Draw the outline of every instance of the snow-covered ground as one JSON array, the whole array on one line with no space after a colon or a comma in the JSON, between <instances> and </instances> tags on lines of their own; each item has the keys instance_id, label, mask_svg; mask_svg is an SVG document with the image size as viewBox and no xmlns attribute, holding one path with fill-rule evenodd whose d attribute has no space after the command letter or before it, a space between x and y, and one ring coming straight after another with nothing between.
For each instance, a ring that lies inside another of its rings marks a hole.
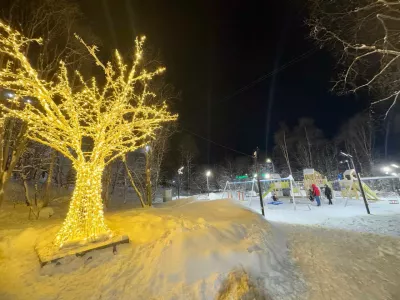
<instances>
[{"instance_id":1,"label":"snow-covered ground","mask_svg":"<svg viewBox=\"0 0 400 300\"><path fill-rule=\"evenodd\" d=\"M40 240L53 238L66 211L66 202L54 203L54 215L49 219L28 221L26 207L6 208L0 214L0 299L313 299L379 299L400 299L400 247L399 230L400 206L378 201L370 205L372 215L367 216L362 201L352 200L345 208L343 201L337 200L333 206L311 207L311 211L305 204L297 205L296 211L288 201L278 206L267 205L265 221L259 213L259 201L255 198L250 208L243 202L217 199L222 195L211 194L159 204L150 209L116 209L106 213L107 222L116 233L128 234L131 243L118 246L118 252L114 255L111 249L92 251L83 256L65 259L59 264L53 264L40 268L34 249L35 244ZM330 228L342 228L347 230L336 230Z\"/></svg>"},{"instance_id":2,"label":"snow-covered ground","mask_svg":"<svg viewBox=\"0 0 400 300\"><path fill-rule=\"evenodd\" d=\"M279 205L266 204L272 200L264 200L265 204L265 217L268 221L273 222L306 225L317 225L330 228L335 228L362 232L366 232L396 236L400 236L400 204L390 204L388 200L400 200L399 196L391 196L382 200L369 203L370 215L367 214L363 200L348 200L341 198L333 199L334 205L328 205L327 199L323 199L320 207L304 198L296 198L296 210L292 202L291 204L288 198L278 199L284 203ZM245 207L249 208L257 213L261 214L261 209L259 197L246 197L245 201L236 201ZM222 192L221 194L199 195L196 197L201 200L212 200L222 196Z\"/></svg>"},{"instance_id":3,"label":"snow-covered ground","mask_svg":"<svg viewBox=\"0 0 400 300\"><path fill-rule=\"evenodd\" d=\"M311 211L306 204L311 203L305 199L300 200L300 204L297 204L295 211L292 205L287 198L282 205L267 205L265 212L267 220L277 222L308 225L318 225L330 228L337 228L362 232L368 232L396 236L400 236L400 204L390 204L388 200L383 200L369 203L369 207L371 215L367 214L363 200L348 200L346 205L346 199L338 199L334 201L334 205L328 205L324 200L319 208L314 204L310 205ZM253 200L250 207L255 211L259 211L260 203Z\"/></svg>"},{"instance_id":4,"label":"snow-covered ground","mask_svg":"<svg viewBox=\"0 0 400 300\"><path fill-rule=\"evenodd\" d=\"M216 299L230 299L228 295L248 297L248 299L263 299L261 295L275 299L305 299L306 287L289 256L285 238L267 222L258 215L228 200L201 202L189 198L171 202L152 209L138 209L108 214L107 219L110 226L115 232L129 235L131 244L118 246L118 253L114 255L111 248L90 252L83 256L65 259L59 264L48 265L41 269L33 249L38 240L52 238L60 225L54 220L41 220L29 224L27 228L9 226L0 230L0 299Z\"/></svg>"},{"instance_id":5,"label":"snow-covered ground","mask_svg":"<svg viewBox=\"0 0 400 300\"><path fill-rule=\"evenodd\" d=\"M306 280L309 294L307 299L314 300L352 300L356 299L365 300L395 300L400 299L400 239L381 235L370 234L339 230L333 230L320 227L318 228L298 225L285 227L290 234L289 241L292 256Z\"/></svg>"}]
</instances>

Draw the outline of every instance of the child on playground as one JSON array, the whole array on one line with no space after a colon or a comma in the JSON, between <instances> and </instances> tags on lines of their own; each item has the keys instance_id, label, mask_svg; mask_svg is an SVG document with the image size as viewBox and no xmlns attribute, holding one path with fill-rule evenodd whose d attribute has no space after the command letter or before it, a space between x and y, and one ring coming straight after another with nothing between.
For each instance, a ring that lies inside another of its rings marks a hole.
<instances>
[{"instance_id":1,"label":"child on playground","mask_svg":"<svg viewBox=\"0 0 400 300\"><path fill-rule=\"evenodd\" d=\"M314 198L312 189L310 189L308 191L309 195L309 199L312 203L314 200Z\"/></svg>"},{"instance_id":2,"label":"child on playground","mask_svg":"<svg viewBox=\"0 0 400 300\"><path fill-rule=\"evenodd\" d=\"M272 194L272 200L274 201L278 201L278 198L275 192Z\"/></svg>"}]
</instances>

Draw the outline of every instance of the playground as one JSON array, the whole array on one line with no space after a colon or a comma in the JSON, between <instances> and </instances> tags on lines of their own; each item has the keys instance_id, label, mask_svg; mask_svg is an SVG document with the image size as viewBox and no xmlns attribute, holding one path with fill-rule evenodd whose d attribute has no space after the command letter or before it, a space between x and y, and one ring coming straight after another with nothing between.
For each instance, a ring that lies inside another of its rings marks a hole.
<instances>
[{"instance_id":1,"label":"playground","mask_svg":"<svg viewBox=\"0 0 400 300\"><path fill-rule=\"evenodd\" d=\"M303 173L303 181L296 181L290 176L282 179L278 174L274 174L268 179L260 180L265 217L269 221L295 224L316 225L345 229L356 224L357 230L365 232L377 232L390 235L400 236L400 222L398 216L400 212L400 197L394 188L399 182L399 178L394 176L361 178L362 185L371 214L370 218L366 218L368 215L354 170L346 170L343 174L343 179L330 182L323 175L312 169L305 169ZM211 195L211 198L229 198L234 199L247 208L261 214L262 213L257 181L255 177L253 180L232 182L228 182L223 193ZM308 188L315 183L321 191L321 206L317 207L315 201L310 201ZM324 195L324 189L327 184L333 190L333 205L328 205L328 200ZM272 195L276 195L277 201L273 200Z\"/></svg>"}]
</instances>

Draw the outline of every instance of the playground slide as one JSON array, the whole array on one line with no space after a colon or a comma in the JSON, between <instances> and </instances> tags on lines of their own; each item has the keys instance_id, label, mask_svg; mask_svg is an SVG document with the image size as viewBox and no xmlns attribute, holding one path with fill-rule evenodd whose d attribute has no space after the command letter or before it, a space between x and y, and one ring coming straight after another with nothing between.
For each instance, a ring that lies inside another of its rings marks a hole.
<instances>
[{"instance_id":1,"label":"playground slide","mask_svg":"<svg viewBox=\"0 0 400 300\"><path fill-rule=\"evenodd\" d=\"M368 200L379 200L375 192L370 189L368 185L362 182L363 190L364 188L365 195ZM359 192L360 192L359 184L355 184L357 185L354 185L358 193Z\"/></svg>"}]
</instances>

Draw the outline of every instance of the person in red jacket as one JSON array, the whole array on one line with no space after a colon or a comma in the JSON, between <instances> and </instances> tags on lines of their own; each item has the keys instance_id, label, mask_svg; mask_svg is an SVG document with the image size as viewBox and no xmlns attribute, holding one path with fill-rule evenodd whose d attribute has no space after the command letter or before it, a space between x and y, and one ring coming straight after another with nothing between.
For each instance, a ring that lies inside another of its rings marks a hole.
<instances>
[{"instance_id":1,"label":"person in red jacket","mask_svg":"<svg viewBox=\"0 0 400 300\"><path fill-rule=\"evenodd\" d=\"M312 184L312 188L313 196L314 196L317 203L317 206L321 206L320 199L320 191L318 187L314 184Z\"/></svg>"}]
</instances>

